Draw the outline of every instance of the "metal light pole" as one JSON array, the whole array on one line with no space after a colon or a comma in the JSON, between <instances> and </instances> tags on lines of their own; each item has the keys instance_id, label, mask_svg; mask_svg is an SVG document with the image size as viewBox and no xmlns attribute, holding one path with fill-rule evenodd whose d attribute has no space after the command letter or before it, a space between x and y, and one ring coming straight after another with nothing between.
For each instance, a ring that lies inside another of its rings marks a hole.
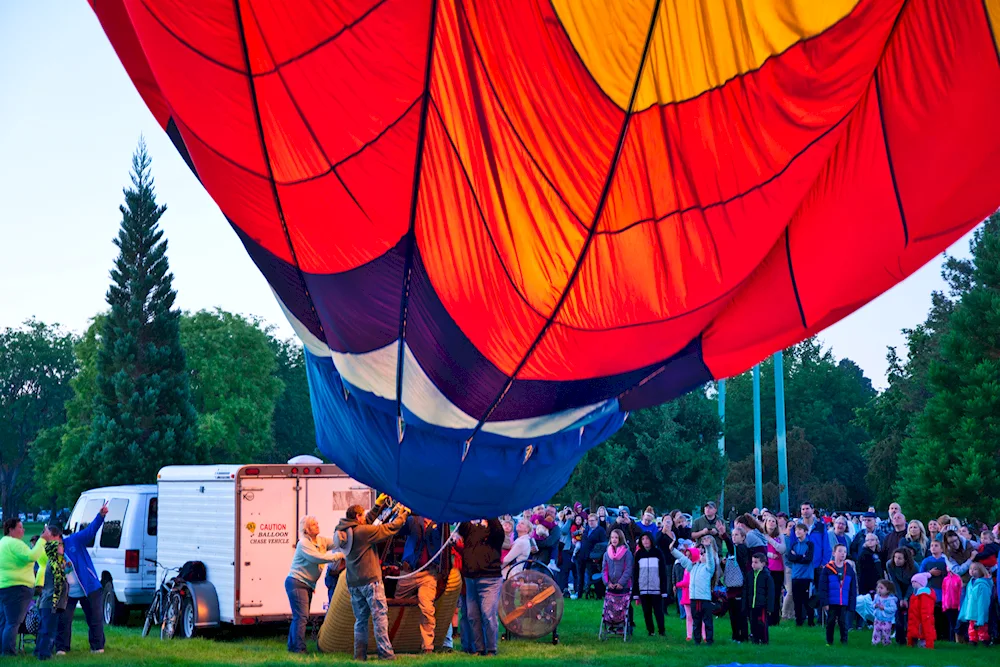
<instances>
[{"instance_id":1,"label":"metal light pole","mask_svg":"<svg viewBox=\"0 0 1000 667\"><path fill-rule=\"evenodd\" d=\"M762 458L761 425L760 384L760 365L758 364L753 367L753 402L754 424L754 454L755 476L756 505L759 509L763 506L762 477Z\"/></svg>"},{"instance_id":2,"label":"metal light pole","mask_svg":"<svg viewBox=\"0 0 1000 667\"><path fill-rule=\"evenodd\" d=\"M718 380L718 414L723 427L718 442L720 457L725 457L725 437L724 433L725 415L725 396L726 384L725 379ZM724 514L724 492L725 478L723 478L720 493L719 508Z\"/></svg>"},{"instance_id":3,"label":"metal light pole","mask_svg":"<svg viewBox=\"0 0 1000 667\"><path fill-rule=\"evenodd\" d=\"M789 512L788 474L787 469L786 431L785 412L783 368L783 352L779 351L774 354L776 426L778 467L778 478L780 493L780 508L785 514Z\"/></svg>"}]
</instances>

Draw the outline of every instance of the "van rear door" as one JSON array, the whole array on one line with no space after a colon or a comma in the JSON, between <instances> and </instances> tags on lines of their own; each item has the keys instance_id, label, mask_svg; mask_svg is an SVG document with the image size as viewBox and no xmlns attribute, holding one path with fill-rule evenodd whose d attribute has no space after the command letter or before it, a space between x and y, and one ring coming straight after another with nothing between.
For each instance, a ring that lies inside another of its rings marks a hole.
<instances>
[{"instance_id":1,"label":"van rear door","mask_svg":"<svg viewBox=\"0 0 1000 667\"><path fill-rule=\"evenodd\" d=\"M244 617L269 616L287 616L291 613L283 582L287 576L297 542L298 503L297 480L293 478L265 478L243 477L240 483L238 503L240 507L239 546L239 574L237 604L239 614Z\"/></svg>"},{"instance_id":2,"label":"van rear door","mask_svg":"<svg viewBox=\"0 0 1000 667\"><path fill-rule=\"evenodd\" d=\"M126 578L124 550L122 543L122 538L127 514L130 510L130 503L128 498L111 498L108 502L108 512L104 519L104 523L97 535L95 544L91 552L97 575L101 579L104 572L108 573L114 581L124 582ZM119 593L124 594L124 587Z\"/></svg>"},{"instance_id":3,"label":"van rear door","mask_svg":"<svg viewBox=\"0 0 1000 667\"><path fill-rule=\"evenodd\" d=\"M139 569L141 574L141 588L153 591L158 583L156 566L146 561L146 558L155 560L157 556L158 495L153 494L142 498L146 506L145 519L141 524L142 536L140 542L142 546L140 557Z\"/></svg>"}]
</instances>

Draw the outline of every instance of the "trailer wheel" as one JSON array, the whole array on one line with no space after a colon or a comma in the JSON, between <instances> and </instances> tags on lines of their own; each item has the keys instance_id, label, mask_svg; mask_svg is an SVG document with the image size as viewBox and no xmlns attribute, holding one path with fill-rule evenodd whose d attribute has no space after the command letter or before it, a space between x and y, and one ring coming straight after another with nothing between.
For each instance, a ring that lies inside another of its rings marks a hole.
<instances>
[{"instance_id":1,"label":"trailer wheel","mask_svg":"<svg viewBox=\"0 0 1000 667\"><path fill-rule=\"evenodd\" d=\"M183 599L181 608L180 625L181 636L186 639L190 639L194 637L196 632L195 619L195 610L192 598L188 596Z\"/></svg>"},{"instance_id":2,"label":"trailer wheel","mask_svg":"<svg viewBox=\"0 0 1000 667\"><path fill-rule=\"evenodd\" d=\"M128 607L117 600L114 590L112 581L109 580L104 583L102 591L102 608L105 624L119 626L127 624L129 613Z\"/></svg>"}]
</instances>

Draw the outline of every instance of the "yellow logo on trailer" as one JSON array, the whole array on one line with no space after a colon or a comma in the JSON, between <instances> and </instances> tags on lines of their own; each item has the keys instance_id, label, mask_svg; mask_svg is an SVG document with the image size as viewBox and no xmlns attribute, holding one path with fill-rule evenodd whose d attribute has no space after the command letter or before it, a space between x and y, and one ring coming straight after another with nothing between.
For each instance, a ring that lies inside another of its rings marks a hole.
<instances>
[{"instance_id":1,"label":"yellow logo on trailer","mask_svg":"<svg viewBox=\"0 0 1000 667\"><path fill-rule=\"evenodd\" d=\"M256 523L254 522L250 522L246 524L246 527L249 532L254 533L256 529Z\"/></svg>"}]
</instances>

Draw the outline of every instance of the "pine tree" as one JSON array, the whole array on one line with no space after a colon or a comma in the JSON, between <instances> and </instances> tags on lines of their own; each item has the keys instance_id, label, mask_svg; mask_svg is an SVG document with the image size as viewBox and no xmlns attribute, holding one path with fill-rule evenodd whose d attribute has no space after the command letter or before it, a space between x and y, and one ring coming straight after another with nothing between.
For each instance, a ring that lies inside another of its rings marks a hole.
<instances>
[{"instance_id":1,"label":"pine tree","mask_svg":"<svg viewBox=\"0 0 1000 667\"><path fill-rule=\"evenodd\" d=\"M124 190L125 205L120 207L123 222L114 244L121 250L111 272L112 283L106 296L111 309L104 324L97 363L97 392L90 438L80 455L80 464L92 470L93 484L153 483L161 466L196 462L196 413L191 400L185 354L179 339L180 311L173 307L176 297L166 255L167 244L157 223L167 208L156 203L149 157L142 138L132 159L131 187Z\"/></svg>"},{"instance_id":2,"label":"pine tree","mask_svg":"<svg viewBox=\"0 0 1000 667\"><path fill-rule=\"evenodd\" d=\"M970 519L991 520L1000 512L1000 505L995 486L1000 464L1000 302L1000 214L995 214L975 233L972 245L972 262L967 284L950 318L948 330L942 338L939 358L931 362L929 377L931 394L917 423L915 436L903 443L901 477L897 486L903 506L925 516L944 510Z\"/></svg>"}]
</instances>

